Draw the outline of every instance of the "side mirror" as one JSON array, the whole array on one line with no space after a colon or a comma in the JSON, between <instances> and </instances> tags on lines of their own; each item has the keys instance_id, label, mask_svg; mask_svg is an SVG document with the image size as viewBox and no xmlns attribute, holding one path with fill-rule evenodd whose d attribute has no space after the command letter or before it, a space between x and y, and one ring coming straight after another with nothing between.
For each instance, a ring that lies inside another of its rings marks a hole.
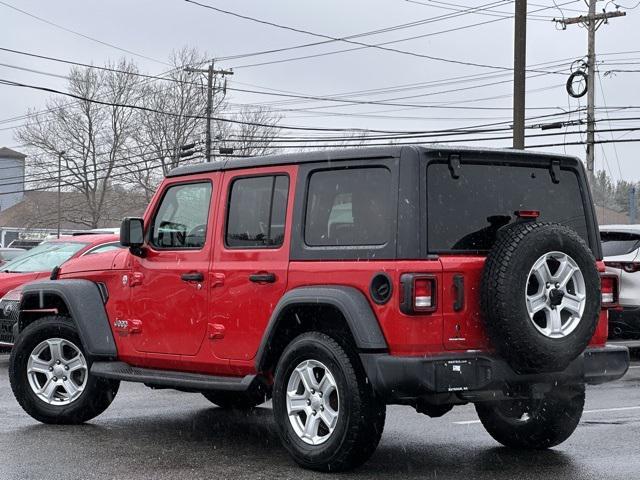
<instances>
[{"instance_id":1,"label":"side mirror","mask_svg":"<svg viewBox=\"0 0 640 480\"><path fill-rule=\"evenodd\" d=\"M133 248L138 248L144 245L144 229L143 218L126 217L122 222L120 230L120 242L122 246Z\"/></svg>"}]
</instances>

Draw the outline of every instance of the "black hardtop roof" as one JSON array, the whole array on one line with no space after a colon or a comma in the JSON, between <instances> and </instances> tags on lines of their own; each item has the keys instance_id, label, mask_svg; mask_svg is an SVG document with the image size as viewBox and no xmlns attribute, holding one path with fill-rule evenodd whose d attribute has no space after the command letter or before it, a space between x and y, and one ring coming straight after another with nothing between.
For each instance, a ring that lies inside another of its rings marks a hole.
<instances>
[{"instance_id":1,"label":"black hardtop roof","mask_svg":"<svg viewBox=\"0 0 640 480\"><path fill-rule=\"evenodd\" d=\"M462 160L471 153L475 156L486 157L499 161L503 160L541 163L556 159L560 160L562 165L575 166L582 163L577 157L541 152L537 152L509 149L466 147L454 147L392 146L382 146L378 147L363 147L313 151L240 158L230 158L220 161L178 167L168 172L167 177L176 177L209 172L257 167L297 164L316 162L330 162L335 161L389 158L399 158L403 149L412 149L419 153L429 153L436 158L441 156L445 158L452 154L460 154Z\"/></svg>"}]
</instances>

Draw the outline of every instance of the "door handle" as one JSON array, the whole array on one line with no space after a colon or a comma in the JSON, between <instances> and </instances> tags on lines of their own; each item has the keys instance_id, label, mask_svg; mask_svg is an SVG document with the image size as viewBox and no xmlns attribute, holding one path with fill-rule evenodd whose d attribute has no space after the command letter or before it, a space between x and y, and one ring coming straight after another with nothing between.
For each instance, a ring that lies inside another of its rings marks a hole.
<instances>
[{"instance_id":1,"label":"door handle","mask_svg":"<svg viewBox=\"0 0 640 480\"><path fill-rule=\"evenodd\" d=\"M453 305L453 310L457 312L463 310L464 306L464 279L463 275L457 274L453 278L453 282L455 293L455 299Z\"/></svg>"},{"instance_id":2,"label":"door handle","mask_svg":"<svg viewBox=\"0 0 640 480\"><path fill-rule=\"evenodd\" d=\"M202 272L193 272L189 273L185 273L181 275L181 279L184 281L189 282L201 282L204 280L204 276Z\"/></svg>"},{"instance_id":3,"label":"door handle","mask_svg":"<svg viewBox=\"0 0 640 480\"><path fill-rule=\"evenodd\" d=\"M276 276L274 273L264 272L265 273L261 272L260 273L256 273L249 276L249 280L252 282L257 283L274 283L276 280Z\"/></svg>"}]
</instances>

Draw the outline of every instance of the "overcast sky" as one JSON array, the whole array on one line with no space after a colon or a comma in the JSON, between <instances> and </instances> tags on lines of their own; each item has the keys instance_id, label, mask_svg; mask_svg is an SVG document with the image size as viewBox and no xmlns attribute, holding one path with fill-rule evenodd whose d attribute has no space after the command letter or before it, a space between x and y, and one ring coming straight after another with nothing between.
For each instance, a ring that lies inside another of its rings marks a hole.
<instances>
[{"instance_id":1,"label":"overcast sky","mask_svg":"<svg viewBox=\"0 0 640 480\"><path fill-rule=\"evenodd\" d=\"M126 56L137 62L143 72L157 74L167 71L166 61L173 49L191 45L217 58L314 42L319 38L222 14L181 0L58 0L2 0L0 7L0 46L97 65ZM218 63L218 67L235 68L230 84L240 88L269 89L319 96L429 82L476 74L501 74L500 70L458 64L370 48L308 59L258 66L246 65L355 47L342 42ZM297 111L282 112L286 125L346 127L398 130L430 130L510 120L512 83L508 82L458 92L440 93L444 90L510 80L504 77L461 84L425 85L418 89L356 97L360 99L381 101L404 96L413 98L399 101L430 106L421 108L339 104L316 101L273 106ZM300 29L340 37L454 13L458 10L490 4L490 0L445 0L441 2L394 0L316 0L296 1L274 0L197 0L205 4ZM423 38L387 45L391 48L463 62L508 67L512 66L513 19L500 17L513 14L513 1L494 1L492 10L466 14L405 29L359 38L364 43L378 43L434 33ZM597 105L613 107L640 106L639 73L629 72L604 76L611 69L640 70L640 7L600 28L596 37L602 88L597 80ZM587 53L587 30L576 25L560 31L550 19L576 15L587 10L583 1L554 0L562 9L555 8L553 0L537 0L529 4L528 41L528 66L555 61L564 68ZM565 90L566 75L538 74L527 82L527 117L556 113L585 106L586 99L570 99ZM640 143L597 146L596 169L604 168L616 179L640 180L640 162L636 153ZM47 93L0 85L0 121L43 108ZM65 75L69 71L67 65L0 52L0 63ZM63 89L66 81L0 65L0 78ZM239 104L282 101L279 97L233 93L228 99ZM24 120L0 123L0 146L17 146L12 129ZM5 2L50 22L139 55L133 55L82 37L7 7ZM598 111L599 129L635 127L640 121L604 122L607 112ZM640 132L601 133L601 138L640 138ZM612 118L640 116L640 108L608 113ZM563 136L527 140L527 144L563 142ZM566 152L584 158L584 146L566 147ZM511 145L507 139L482 145L502 147ZM633 7L637 0L623 0L622 5ZM457 28L488 21L493 22L469 28ZM564 153L565 147L555 147L548 150ZM567 141L579 140L578 136L567 136ZM364 115L360 117L340 115L346 113ZM604 8L606 2L598 2L598 9ZM477 107L472 110L452 107Z\"/></svg>"}]
</instances>

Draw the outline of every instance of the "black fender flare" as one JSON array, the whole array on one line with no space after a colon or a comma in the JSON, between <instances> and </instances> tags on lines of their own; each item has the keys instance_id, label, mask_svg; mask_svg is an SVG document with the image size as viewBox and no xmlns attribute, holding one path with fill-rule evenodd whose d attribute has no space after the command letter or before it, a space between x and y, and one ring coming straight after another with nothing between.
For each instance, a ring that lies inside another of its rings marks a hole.
<instances>
[{"instance_id":1,"label":"black fender flare","mask_svg":"<svg viewBox=\"0 0 640 480\"><path fill-rule=\"evenodd\" d=\"M377 319L369 303L363 293L354 287L327 285L317 286L299 287L289 291L281 298L271 315L255 358L255 365L258 372L264 371L269 352L271 341L286 310L294 306L309 305L326 305L334 307L342 313L353 336L357 348L362 352L383 352L389 349Z\"/></svg>"},{"instance_id":2,"label":"black fender flare","mask_svg":"<svg viewBox=\"0 0 640 480\"><path fill-rule=\"evenodd\" d=\"M70 279L68 280L47 280L30 283L23 287L20 307L19 330L22 330L23 322L23 312L25 304L33 302L41 308L46 308L45 299L54 296L60 298L68 309L72 320L76 324L83 347L89 356L99 358L117 358L117 349L104 305L103 297L97 284L91 281L82 279Z\"/></svg>"}]
</instances>

